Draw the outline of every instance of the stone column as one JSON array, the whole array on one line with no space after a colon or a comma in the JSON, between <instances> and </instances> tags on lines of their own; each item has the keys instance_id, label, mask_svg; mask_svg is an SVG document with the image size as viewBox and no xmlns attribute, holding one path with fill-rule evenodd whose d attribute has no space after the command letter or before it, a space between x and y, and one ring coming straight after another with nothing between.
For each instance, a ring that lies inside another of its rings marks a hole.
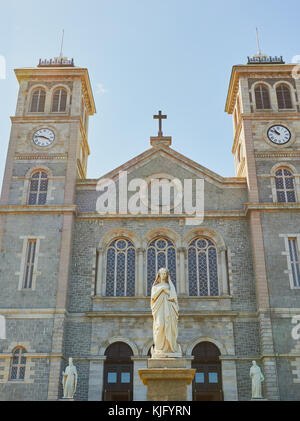
<instances>
[{"instance_id":1,"label":"stone column","mask_svg":"<svg viewBox=\"0 0 300 421\"><path fill-rule=\"evenodd\" d=\"M236 368L236 364L235 360L226 359L222 359L222 357L221 356L222 370L223 391L224 395L224 401L238 401L237 381Z\"/></svg>"},{"instance_id":2,"label":"stone column","mask_svg":"<svg viewBox=\"0 0 300 421\"><path fill-rule=\"evenodd\" d=\"M179 295L183 295L184 296L188 295L187 291L186 278L185 264L186 254L186 248L182 247L178 249L179 259L179 278L178 291Z\"/></svg>"},{"instance_id":3,"label":"stone column","mask_svg":"<svg viewBox=\"0 0 300 421\"><path fill-rule=\"evenodd\" d=\"M221 269L222 277L222 295L229 295L228 278L227 260L226 255L226 250L227 249L223 248L221 249L220 250Z\"/></svg>"},{"instance_id":4,"label":"stone column","mask_svg":"<svg viewBox=\"0 0 300 421\"><path fill-rule=\"evenodd\" d=\"M104 361L106 360L106 356L102 356L104 357L98 357L93 360L90 361L89 379L89 383L88 400L91 401L102 401L103 383Z\"/></svg>"},{"instance_id":5,"label":"stone column","mask_svg":"<svg viewBox=\"0 0 300 421\"><path fill-rule=\"evenodd\" d=\"M138 268L138 272L137 281L136 292L137 296L146 296L146 289L144 277L144 261L145 249L143 248L139 248L138 250L137 248Z\"/></svg>"},{"instance_id":6,"label":"stone column","mask_svg":"<svg viewBox=\"0 0 300 421\"><path fill-rule=\"evenodd\" d=\"M97 274L96 291L96 295L98 296L102 296L102 292L103 276L103 266L104 252L104 248L103 250L102 248L97 250L97 256L98 260L97 265Z\"/></svg>"},{"instance_id":7,"label":"stone column","mask_svg":"<svg viewBox=\"0 0 300 421\"><path fill-rule=\"evenodd\" d=\"M147 386L146 388L140 378L138 370L141 369L147 368L147 365L148 357L132 357L133 365L133 400L136 401L146 401L147 399Z\"/></svg>"}]
</instances>

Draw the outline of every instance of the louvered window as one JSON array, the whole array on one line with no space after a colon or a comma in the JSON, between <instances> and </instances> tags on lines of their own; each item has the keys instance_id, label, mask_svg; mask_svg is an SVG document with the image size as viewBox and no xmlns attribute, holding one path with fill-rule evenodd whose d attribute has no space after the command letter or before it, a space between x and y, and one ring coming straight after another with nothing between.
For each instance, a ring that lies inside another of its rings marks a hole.
<instances>
[{"instance_id":1,"label":"louvered window","mask_svg":"<svg viewBox=\"0 0 300 421\"><path fill-rule=\"evenodd\" d=\"M67 99L67 92L65 89L61 88L59 89L58 89L54 92L52 106L52 112L64 112L66 111Z\"/></svg>"},{"instance_id":2,"label":"louvered window","mask_svg":"<svg viewBox=\"0 0 300 421\"><path fill-rule=\"evenodd\" d=\"M31 99L30 112L44 112L45 107L46 93L44 89L37 89L33 91Z\"/></svg>"},{"instance_id":3,"label":"louvered window","mask_svg":"<svg viewBox=\"0 0 300 421\"><path fill-rule=\"evenodd\" d=\"M40 171L34 173L31 178L29 195L28 202L29 205L45 205L47 200L48 182L48 176L46 172Z\"/></svg>"},{"instance_id":4,"label":"louvered window","mask_svg":"<svg viewBox=\"0 0 300 421\"><path fill-rule=\"evenodd\" d=\"M277 87L276 90L278 104L278 108L281 109L288 109L292 108L292 104L290 90L288 86L283 84Z\"/></svg>"},{"instance_id":5,"label":"louvered window","mask_svg":"<svg viewBox=\"0 0 300 421\"><path fill-rule=\"evenodd\" d=\"M259 109L270 109L271 107L270 102L269 91L267 87L263 85L258 85L257 87L256 85L255 92L256 108Z\"/></svg>"}]
</instances>

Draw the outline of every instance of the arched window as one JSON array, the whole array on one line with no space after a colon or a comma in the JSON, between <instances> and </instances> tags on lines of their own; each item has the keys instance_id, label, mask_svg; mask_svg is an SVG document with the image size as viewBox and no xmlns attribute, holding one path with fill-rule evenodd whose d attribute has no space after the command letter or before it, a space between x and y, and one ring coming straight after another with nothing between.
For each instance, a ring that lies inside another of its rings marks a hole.
<instances>
[{"instance_id":1,"label":"arched window","mask_svg":"<svg viewBox=\"0 0 300 421\"><path fill-rule=\"evenodd\" d=\"M126 343L118 342L109 346L105 352L106 360L104 364L103 401L133 401L133 362L131 358L133 355L132 349Z\"/></svg>"},{"instance_id":2,"label":"arched window","mask_svg":"<svg viewBox=\"0 0 300 421\"><path fill-rule=\"evenodd\" d=\"M277 196L277 201L280 203L296 203L295 183L293 174L288 169L282 168L278 170L277 170L275 174L275 181Z\"/></svg>"},{"instance_id":3,"label":"arched window","mask_svg":"<svg viewBox=\"0 0 300 421\"><path fill-rule=\"evenodd\" d=\"M282 85L277 86L276 91L278 104L278 108L281 109L287 109L292 108L292 103L290 90L288 86L284 84L280 84Z\"/></svg>"},{"instance_id":4,"label":"arched window","mask_svg":"<svg viewBox=\"0 0 300 421\"><path fill-rule=\"evenodd\" d=\"M33 91L31 99L30 112L44 112L45 107L46 93L44 89L40 88L38 88Z\"/></svg>"},{"instance_id":5,"label":"arched window","mask_svg":"<svg viewBox=\"0 0 300 421\"><path fill-rule=\"evenodd\" d=\"M189 296L218 296L219 294L218 272L217 261L217 251L215 245L211 240L204 238L198 238L191 242L188 249L188 270L189 292Z\"/></svg>"},{"instance_id":6,"label":"arched window","mask_svg":"<svg viewBox=\"0 0 300 421\"><path fill-rule=\"evenodd\" d=\"M53 95L52 108L52 112L64 112L66 111L67 99L67 92L65 89L61 88L60 88L56 90L55 91Z\"/></svg>"},{"instance_id":7,"label":"arched window","mask_svg":"<svg viewBox=\"0 0 300 421\"><path fill-rule=\"evenodd\" d=\"M119 297L126 296L135 296L135 283L136 261L136 251L132 242L126 239L117 239L112 242L107 249L106 268L106 296L115 296Z\"/></svg>"},{"instance_id":8,"label":"arched window","mask_svg":"<svg viewBox=\"0 0 300 421\"><path fill-rule=\"evenodd\" d=\"M171 280L176 288L176 253L174 245L169 239L165 238L160 238L151 242L148 247L147 252L147 295L150 296L151 294L151 289L156 277L158 270L162 268L166 268L170 271Z\"/></svg>"},{"instance_id":9,"label":"arched window","mask_svg":"<svg viewBox=\"0 0 300 421\"><path fill-rule=\"evenodd\" d=\"M13 381L20 381L24 380L25 376L26 362L26 358L24 355L26 352L25 348L19 347L13 351L13 356L11 360L10 375L10 380Z\"/></svg>"},{"instance_id":10,"label":"arched window","mask_svg":"<svg viewBox=\"0 0 300 421\"><path fill-rule=\"evenodd\" d=\"M267 87L263 85L259 85L255 87L255 93L256 109L270 109L271 107L270 102L269 91Z\"/></svg>"},{"instance_id":11,"label":"arched window","mask_svg":"<svg viewBox=\"0 0 300 421\"><path fill-rule=\"evenodd\" d=\"M29 205L45 205L47 200L48 182L48 175L46 172L42 171L37 171L31 176L30 187L28 202Z\"/></svg>"}]
</instances>

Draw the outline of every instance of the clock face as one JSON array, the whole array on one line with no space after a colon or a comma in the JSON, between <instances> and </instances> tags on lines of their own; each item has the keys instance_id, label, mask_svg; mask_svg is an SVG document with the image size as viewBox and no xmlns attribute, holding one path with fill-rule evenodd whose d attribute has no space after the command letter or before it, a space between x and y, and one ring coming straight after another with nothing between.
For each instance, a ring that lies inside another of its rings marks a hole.
<instances>
[{"instance_id":1,"label":"clock face","mask_svg":"<svg viewBox=\"0 0 300 421\"><path fill-rule=\"evenodd\" d=\"M33 140L34 144L40 147L45 147L49 146L53 143L55 139L55 135L53 131L49 129L45 128L44 128L35 132L33 136Z\"/></svg>"},{"instance_id":2,"label":"clock face","mask_svg":"<svg viewBox=\"0 0 300 421\"><path fill-rule=\"evenodd\" d=\"M275 144L279 145L283 145L289 142L291 138L291 132L285 126L279 125L274 125L269 128L269 129L267 134L270 141Z\"/></svg>"}]
</instances>

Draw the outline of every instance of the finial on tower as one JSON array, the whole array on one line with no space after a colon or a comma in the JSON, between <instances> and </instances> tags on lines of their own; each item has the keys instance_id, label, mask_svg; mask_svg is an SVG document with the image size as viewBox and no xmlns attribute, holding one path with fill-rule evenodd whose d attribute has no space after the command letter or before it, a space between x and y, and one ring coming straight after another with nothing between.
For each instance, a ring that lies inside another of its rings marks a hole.
<instances>
[{"instance_id":1,"label":"finial on tower","mask_svg":"<svg viewBox=\"0 0 300 421\"><path fill-rule=\"evenodd\" d=\"M256 37L257 41L258 55L260 57L262 56L262 52L261 51L259 37L258 29L256 26Z\"/></svg>"},{"instance_id":2,"label":"finial on tower","mask_svg":"<svg viewBox=\"0 0 300 421\"><path fill-rule=\"evenodd\" d=\"M59 56L61 60L63 57L63 50L64 36L64 28L62 31L62 36L61 47L60 56Z\"/></svg>"}]
</instances>

